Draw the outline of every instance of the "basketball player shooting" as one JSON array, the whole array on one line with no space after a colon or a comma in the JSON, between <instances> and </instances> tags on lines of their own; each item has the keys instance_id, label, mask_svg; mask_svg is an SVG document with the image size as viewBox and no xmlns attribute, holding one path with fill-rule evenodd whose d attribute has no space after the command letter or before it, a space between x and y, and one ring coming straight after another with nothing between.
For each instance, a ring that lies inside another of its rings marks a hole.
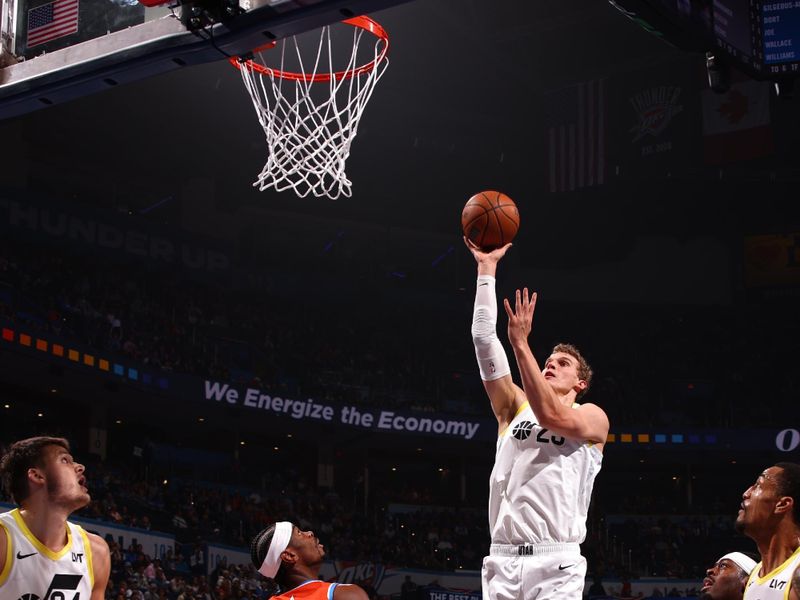
<instances>
[{"instance_id":1,"label":"basketball player shooting","mask_svg":"<svg viewBox=\"0 0 800 600\"><path fill-rule=\"evenodd\" d=\"M89 504L90 498L86 485L83 465L74 461L67 440L53 437L35 437L13 443L0 462L0 469L6 489L20 507L0 515L0 599L33 598L53 599L58 598L103 600L110 572L110 555L107 543L100 537L67 520L71 513Z\"/></svg>"},{"instance_id":2,"label":"basketball player shooting","mask_svg":"<svg viewBox=\"0 0 800 600\"><path fill-rule=\"evenodd\" d=\"M509 320L508 333L522 379L522 389L512 381L508 359L496 333L497 313L495 286L497 265L512 244L489 251L480 248L465 238L465 243L476 259L478 274L472 326L472 335L481 376L498 424L495 464L490 477L489 517L491 544L489 556L484 559L482 573L483 598L487 600L582 599L587 560L580 553L579 544L585 539L587 514L594 480L601 467L603 446L609 430L608 418L600 406L575 402L589 387L592 371L577 349L569 344L557 344L541 370L528 344L537 295L517 290L514 307L504 301Z\"/></svg>"}]
</instances>

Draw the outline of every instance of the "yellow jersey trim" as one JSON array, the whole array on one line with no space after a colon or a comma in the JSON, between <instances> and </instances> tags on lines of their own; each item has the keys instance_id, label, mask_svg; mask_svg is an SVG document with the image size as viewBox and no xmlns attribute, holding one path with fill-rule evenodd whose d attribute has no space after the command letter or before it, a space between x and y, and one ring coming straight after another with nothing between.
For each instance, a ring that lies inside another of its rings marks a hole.
<instances>
[{"instance_id":1,"label":"yellow jersey trim","mask_svg":"<svg viewBox=\"0 0 800 600\"><path fill-rule=\"evenodd\" d=\"M512 419L515 418L528 407L529 407L529 402L525 401L519 408Z\"/></svg>"},{"instance_id":2,"label":"yellow jersey trim","mask_svg":"<svg viewBox=\"0 0 800 600\"><path fill-rule=\"evenodd\" d=\"M72 544L72 536L69 528L65 522L67 537L67 541L64 547L58 552L53 551L40 542L31 532L21 515L18 508L10 512L19 527L22 534L27 538L40 554L52 560L59 560L69 552Z\"/></svg>"},{"instance_id":3,"label":"yellow jersey trim","mask_svg":"<svg viewBox=\"0 0 800 600\"><path fill-rule=\"evenodd\" d=\"M597 442L594 442L590 440L584 440L584 443L590 448L594 447ZM578 402L573 402L571 406L571 408L576 409L580 408L581 404L577 403Z\"/></svg>"},{"instance_id":4,"label":"yellow jersey trim","mask_svg":"<svg viewBox=\"0 0 800 600\"><path fill-rule=\"evenodd\" d=\"M758 562L749 575L747 581L745 585L745 592L751 583L755 583L758 578L757 574L760 569L762 565L762 562Z\"/></svg>"},{"instance_id":5,"label":"yellow jersey trim","mask_svg":"<svg viewBox=\"0 0 800 600\"><path fill-rule=\"evenodd\" d=\"M4 567L2 571L0 571L0 586L2 586L6 581L10 573L14 556L13 551L13 543L11 535L5 524L0 521L0 526L5 531L7 542L6 558Z\"/></svg>"},{"instance_id":6,"label":"yellow jersey trim","mask_svg":"<svg viewBox=\"0 0 800 600\"><path fill-rule=\"evenodd\" d=\"M786 588L784 592L784 600L789 600L789 595L792 588L792 584L794 579L794 572L789 574ZM795 551L792 556L796 556L800 550L800 546ZM791 556L790 559L791 561Z\"/></svg>"},{"instance_id":7,"label":"yellow jersey trim","mask_svg":"<svg viewBox=\"0 0 800 600\"><path fill-rule=\"evenodd\" d=\"M90 583L90 587L94 590L94 582L93 559L91 544L86 531L81 527L77 526L84 543L84 550L87 561L87 565L89 574Z\"/></svg>"},{"instance_id":8,"label":"yellow jersey trim","mask_svg":"<svg viewBox=\"0 0 800 600\"><path fill-rule=\"evenodd\" d=\"M510 423L527 407L529 407L529 402L525 401L518 409L512 419L509 423L503 430L499 432L498 437L501 437L506 434L510 426Z\"/></svg>"},{"instance_id":9,"label":"yellow jersey trim","mask_svg":"<svg viewBox=\"0 0 800 600\"><path fill-rule=\"evenodd\" d=\"M758 572L763 565L763 561L758 564L756 569L753 572L755 576L755 583L762 586L769 579L773 577L787 566L790 561L797 557L800 553L800 547L798 547L782 564L769 573L761 577L758 576ZM789 588L791 584L791 578L790 576ZM786 591L788 598L788 588Z\"/></svg>"}]
</instances>

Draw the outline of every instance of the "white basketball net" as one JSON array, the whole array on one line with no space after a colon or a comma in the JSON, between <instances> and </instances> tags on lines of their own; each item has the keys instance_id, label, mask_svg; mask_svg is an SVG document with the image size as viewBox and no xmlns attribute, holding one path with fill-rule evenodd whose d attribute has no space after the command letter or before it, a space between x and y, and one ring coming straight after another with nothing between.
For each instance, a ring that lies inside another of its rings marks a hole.
<instances>
[{"instance_id":1,"label":"white basketball net","mask_svg":"<svg viewBox=\"0 0 800 600\"><path fill-rule=\"evenodd\" d=\"M266 66L262 53L258 53L258 62L265 67L266 73L260 72L247 63L240 64L240 71L266 136L269 158L253 185L262 191L268 188L283 191L292 188L300 198L310 193L317 197L327 196L332 199L352 196L351 181L346 177L345 166L360 119L376 85L388 66L388 60L382 50L386 42L369 34L368 38L376 40L373 51L374 68L360 72L358 52L359 43L365 30L359 27L353 27L353 47L347 66L338 72L356 73L348 77L336 77L331 47L330 27L323 26L315 59L310 70L306 70L296 36L285 40L280 45L280 71L284 71L287 48L293 46L303 78L289 79ZM319 74L331 74L329 81L312 81ZM274 58L277 49L263 53Z\"/></svg>"}]
</instances>

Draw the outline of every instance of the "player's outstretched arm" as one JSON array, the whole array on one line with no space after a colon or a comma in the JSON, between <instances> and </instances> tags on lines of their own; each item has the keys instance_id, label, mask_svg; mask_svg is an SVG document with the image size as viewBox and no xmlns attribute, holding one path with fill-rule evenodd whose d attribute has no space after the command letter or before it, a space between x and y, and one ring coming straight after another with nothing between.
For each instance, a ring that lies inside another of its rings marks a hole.
<instances>
[{"instance_id":1,"label":"player's outstretched arm","mask_svg":"<svg viewBox=\"0 0 800 600\"><path fill-rule=\"evenodd\" d=\"M98 535L87 532L92 552L92 564L94 583L91 595L91 600L103 600L105 597L105 591L109 580L110 572L110 553L109 548L105 540Z\"/></svg>"},{"instance_id":2,"label":"player's outstretched arm","mask_svg":"<svg viewBox=\"0 0 800 600\"><path fill-rule=\"evenodd\" d=\"M483 251L464 237L465 244L473 255L477 264L477 272L476 293L471 331L481 377L501 432L507 427L524 401L524 393L512 380L507 357L496 331L497 317L497 304L495 288L495 280L497 265L511 245L510 243L490 252Z\"/></svg>"},{"instance_id":3,"label":"player's outstretched arm","mask_svg":"<svg viewBox=\"0 0 800 600\"><path fill-rule=\"evenodd\" d=\"M527 340L532 328L532 323L537 297L535 292L530 295L526 287L522 292L516 290L515 305L513 311L508 300L504 299L504 306L509 319L508 334L519 367L525 394L540 424L558 434L569 438L589 441L600 444L605 443L608 434L609 424L607 416L603 410L595 404L587 403L576 408L562 404L555 390L548 384L532 352Z\"/></svg>"},{"instance_id":4,"label":"player's outstretched arm","mask_svg":"<svg viewBox=\"0 0 800 600\"><path fill-rule=\"evenodd\" d=\"M369 597L365 591L360 587L356 585L344 584L336 586L333 596L335 600L369 600Z\"/></svg>"}]
</instances>

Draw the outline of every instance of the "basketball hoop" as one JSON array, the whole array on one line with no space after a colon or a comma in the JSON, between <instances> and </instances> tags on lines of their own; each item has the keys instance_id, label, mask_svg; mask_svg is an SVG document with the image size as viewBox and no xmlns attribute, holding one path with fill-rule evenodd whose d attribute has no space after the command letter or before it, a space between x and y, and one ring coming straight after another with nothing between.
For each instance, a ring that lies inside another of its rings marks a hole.
<instances>
[{"instance_id":1,"label":"basketball hoop","mask_svg":"<svg viewBox=\"0 0 800 600\"><path fill-rule=\"evenodd\" d=\"M266 137L269 154L267 162L253 185L262 191L268 188L283 191L292 188L300 198L312 193L316 197L327 196L332 199L352 196L351 181L346 177L345 166L360 119L376 85L388 66L388 33L377 23L364 15L342 21L353 28L353 47L344 65L334 65L330 26L322 27L315 58L312 63L302 57L297 35L280 42L280 63L278 68L267 66L261 52L277 48L279 42L273 42L254 51L258 57L231 57L230 62L239 69ZM372 34L376 40L372 49L359 55L359 45L364 32ZM287 46L294 46L287 54Z\"/></svg>"}]
</instances>

